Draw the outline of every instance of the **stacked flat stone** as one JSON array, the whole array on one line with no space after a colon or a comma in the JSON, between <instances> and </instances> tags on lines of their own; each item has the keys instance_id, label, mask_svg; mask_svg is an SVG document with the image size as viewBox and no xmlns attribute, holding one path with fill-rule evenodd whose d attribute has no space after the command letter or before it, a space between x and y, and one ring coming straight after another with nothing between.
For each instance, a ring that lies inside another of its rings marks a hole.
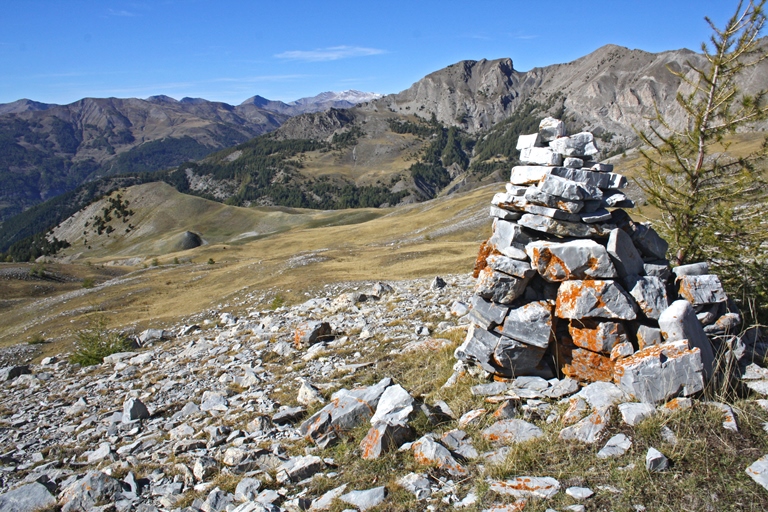
<instances>
[{"instance_id":1,"label":"stacked flat stone","mask_svg":"<svg viewBox=\"0 0 768 512\"><path fill-rule=\"evenodd\" d=\"M493 235L482 245L475 269L476 284L470 312L472 323L465 341L454 353L461 361L476 364L500 380L526 375L549 377L563 375L585 382L614 380L627 392L644 401L660 401L673 395L698 393L712 372L714 357L710 338L734 331L741 319L728 301L717 276L710 275L704 263L671 269L665 257L669 245L647 224L634 222L624 210L635 205L622 191L627 185L626 177L613 172L613 166L592 160L599 151L590 132L566 136L564 122L548 117L541 122L538 133L520 136L518 143L521 165L513 168L505 190L492 199Z\"/></svg>"}]
</instances>

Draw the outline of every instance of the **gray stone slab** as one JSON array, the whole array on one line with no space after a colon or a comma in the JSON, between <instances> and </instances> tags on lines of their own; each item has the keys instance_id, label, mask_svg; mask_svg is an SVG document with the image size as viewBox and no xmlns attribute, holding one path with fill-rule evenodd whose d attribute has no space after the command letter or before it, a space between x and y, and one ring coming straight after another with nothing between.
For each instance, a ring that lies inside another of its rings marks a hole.
<instances>
[{"instance_id":1,"label":"gray stone slab","mask_svg":"<svg viewBox=\"0 0 768 512\"><path fill-rule=\"evenodd\" d=\"M550 148L538 147L528 147L520 150L520 154L519 161L524 164L529 164L549 166L557 166L562 165L563 159L563 155Z\"/></svg>"},{"instance_id":2,"label":"gray stone slab","mask_svg":"<svg viewBox=\"0 0 768 512\"><path fill-rule=\"evenodd\" d=\"M632 296L639 307L640 311L649 319L658 320L662 312L669 307L665 283L661 279L651 276L626 276L625 283L630 295Z\"/></svg>"},{"instance_id":3,"label":"gray stone slab","mask_svg":"<svg viewBox=\"0 0 768 512\"><path fill-rule=\"evenodd\" d=\"M676 277L689 276L700 275L704 275L709 274L709 266L707 262L698 262L696 263L681 265L673 268L672 270Z\"/></svg>"},{"instance_id":4,"label":"gray stone slab","mask_svg":"<svg viewBox=\"0 0 768 512\"><path fill-rule=\"evenodd\" d=\"M522 212L511 211L492 205L490 208L490 216L496 218L508 221L514 221L519 219L523 214Z\"/></svg>"},{"instance_id":5,"label":"gray stone slab","mask_svg":"<svg viewBox=\"0 0 768 512\"><path fill-rule=\"evenodd\" d=\"M522 261L502 255L496 254L491 254L486 259L486 264L494 270L516 277L526 279L530 279L536 271L532 269L531 264L528 262Z\"/></svg>"},{"instance_id":6,"label":"gray stone slab","mask_svg":"<svg viewBox=\"0 0 768 512\"><path fill-rule=\"evenodd\" d=\"M0 496L0 511L7 512L31 512L41 510L53 509L56 504L56 499L48 490L45 486L36 482L16 488Z\"/></svg>"},{"instance_id":7,"label":"gray stone slab","mask_svg":"<svg viewBox=\"0 0 768 512\"><path fill-rule=\"evenodd\" d=\"M550 172L555 175L602 189L622 189L626 187L627 183L627 179L623 175L607 172L598 172L582 169L570 169L563 167L552 167Z\"/></svg>"},{"instance_id":8,"label":"gray stone slab","mask_svg":"<svg viewBox=\"0 0 768 512\"><path fill-rule=\"evenodd\" d=\"M493 359L494 351L499 343L501 336L498 334L476 326L471 325L468 331L464 342L454 351L454 355L458 360L473 364L477 364L487 372L491 373L495 373L500 370Z\"/></svg>"},{"instance_id":9,"label":"gray stone slab","mask_svg":"<svg viewBox=\"0 0 768 512\"><path fill-rule=\"evenodd\" d=\"M612 259L617 272L620 277L625 277L629 275L644 275L645 273L643 260L641 255L634 245L630 236L626 234L623 230L617 228L611 231L608 240L606 248Z\"/></svg>"},{"instance_id":10,"label":"gray stone slab","mask_svg":"<svg viewBox=\"0 0 768 512\"><path fill-rule=\"evenodd\" d=\"M617 272L605 247L592 240L584 239L561 243L545 241L535 241L526 245L526 252L530 258L532 267L545 279L550 282L558 282L568 280L599 279L608 279L617 277Z\"/></svg>"},{"instance_id":11,"label":"gray stone slab","mask_svg":"<svg viewBox=\"0 0 768 512\"><path fill-rule=\"evenodd\" d=\"M649 225L640 223L633 223L631 237L635 245L644 256L656 260L665 258L668 248L668 243L652 228Z\"/></svg>"},{"instance_id":12,"label":"gray stone slab","mask_svg":"<svg viewBox=\"0 0 768 512\"><path fill-rule=\"evenodd\" d=\"M757 483L767 490L768 490L768 455L765 455L746 468L746 473Z\"/></svg>"},{"instance_id":13,"label":"gray stone slab","mask_svg":"<svg viewBox=\"0 0 768 512\"><path fill-rule=\"evenodd\" d=\"M615 346L627 340L626 332L622 323L616 322L585 319L583 320L571 320L569 324L569 331L573 344L581 348L587 349L593 352L597 352L609 354Z\"/></svg>"},{"instance_id":14,"label":"gray stone slab","mask_svg":"<svg viewBox=\"0 0 768 512\"><path fill-rule=\"evenodd\" d=\"M537 231L564 237L589 238L606 238L615 226L608 224L588 224L563 221L540 215L527 213L519 219L518 225Z\"/></svg>"},{"instance_id":15,"label":"gray stone slab","mask_svg":"<svg viewBox=\"0 0 768 512\"><path fill-rule=\"evenodd\" d=\"M552 339L552 306L546 301L536 301L510 310L507 316L501 331L503 335L526 344L546 349Z\"/></svg>"},{"instance_id":16,"label":"gray stone slab","mask_svg":"<svg viewBox=\"0 0 768 512\"><path fill-rule=\"evenodd\" d=\"M519 443L535 439L544 436L544 432L538 427L530 423L520 419L509 419L499 421L483 430L482 434L484 438L490 442L504 444Z\"/></svg>"},{"instance_id":17,"label":"gray stone slab","mask_svg":"<svg viewBox=\"0 0 768 512\"><path fill-rule=\"evenodd\" d=\"M727 297L718 276L709 274L707 275L684 275L677 278L678 288L679 295L695 306L725 302Z\"/></svg>"},{"instance_id":18,"label":"gray stone slab","mask_svg":"<svg viewBox=\"0 0 768 512\"><path fill-rule=\"evenodd\" d=\"M597 442L601 437L603 432L607 427L610 421L610 407L598 407L591 414L572 425L561 430L559 437L564 440L573 440L589 444Z\"/></svg>"},{"instance_id":19,"label":"gray stone slab","mask_svg":"<svg viewBox=\"0 0 768 512\"><path fill-rule=\"evenodd\" d=\"M552 174L546 174L540 181L536 188L549 195L559 197L565 200L574 201L601 200L603 196L602 191L597 187Z\"/></svg>"},{"instance_id":20,"label":"gray stone slab","mask_svg":"<svg viewBox=\"0 0 768 512\"><path fill-rule=\"evenodd\" d=\"M496 373L505 377L512 377L534 373L536 373L547 348L538 347L534 345L523 343L502 335L498 344L493 351L493 361L499 368Z\"/></svg>"},{"instance_id":21,"label":"gray stone slab","mask_svg":"<svg viewBox=\"0 0 768 512\"><path fill-rule=\"evenodd\" d=\"M636 333L636 337L639 348L642 349L646 347L657 345L663 342L660 329L642 324L637 326Z\"/></svg>"},{"instance_id":22,"label":"gray stone slab","mask_svg":"<svg viewBox=\"0 0 768 512\"><path fill-rule=\"evenodd\" d=\"M522 227L517 223L507 221L500 219L496 219L493 224L493 234L488 242L500 251L514 243L525 244L531 241L531 238L522 231Z\"/></svg>"},{"instance_id":23,"label":"gray stone slab","mask_svg":"<svg viewBox=\"0 0 768 512\"><path fill-rule=\"evenodd\" d=\"M487 300L478 295L474 295L470 301L471 309L469 314L472 322L488 330L490 330L499 325L502 325L511 307L494 303Z\"/></svg>"},{"instance_id":24,"label":"gray stone slab","mask_svg":"<svg viewBox=\"0 0 768 512\"><path fill-rule=\"evenodd\" d=\"M556 317L570 319L597 318L627 320L633 320L637 317L634 308L634 303L630 296L614 281L600 280L580 280L576 281L565 281L559 286L556 307Z\"/></svg>"},{"instance_id":25,"label":"gray stone slab","mask_svg":"<svg viewBox=\"0 0 768 512\"><path fill-rule=\"evenodd\" d=\"M551 172L552 167L538 166L516 166L512 168L509 182L513 185L521 186L524 185L533 185L538 183L545 176Z\"/></svg>"},{"instance_id":26,"label":"gray stone slab","mask_svg":"<svg viewBox=\"0 0 768 512\"><path fill-rule=\"evenodd\" d=\"M539 134L541 142L549 142L565 135L566 131L565 123L561 120L556 119L552 117L546 117L539 123Z\"/></svg>"},{"instance_id":27,"label":"gray stone slab","mask_svg":"<svg viewBox=\"0 0 768 512\"><path fill-rule=\"evenodd\" d=\"M625 454L632 446L632 440L624 434L617 434L609 439L601 450L597 454L597 458L602 459L617 457Z\"/></svg>"},{"instance_id":28,"label":"gray stone slab","mask_svg":"<svg viewBox=\"0 0 768 512\"><path fill-rule=\"evenodd\" d=\"M704 378L708 380L713 372L715 356L712 344L703 329L690 302L686 300L676 300L667 309L663 311L658 320L662 336L667 342L685 340L690 348L699 348Z\"/></svg>"},{"instance_id":29,"label":"gray stone slab","mask_svg":"<svg viewBox=\"0 0 768 512\"><path fill-rule=\"evenodd\" d=\"M657 404L681 395L689 396L702 390L704 385L703 370L699 349L690 349L685 340L662 343L643 349L631 356L617 361L614 368L615 378L623 391L641 402Z\"/></svg>"},{"instance_id":30,"label":"gray stone slab","mask_svg":"<svg viewBox=\"0 0 768 512\"><path fill-rule=\"evenodd\" d=\"M495 271L487 267L480 272L476 281L474 289L474 293L487 300L501 304L510 304L522 295L530 278L519 278Z\"/></svg>"},{"instance_id":31,"label":"gray stone slab","mask_svg":"<svg viewBox=\"0 0 768 512\"><path fill-rule=\"evenodd\" d=\"M516 149L519 150L526 148L541 146L541 139L539 133L532 134L528 134L520 135L517 142Z\"/></svg>"},{"instance_id":32,"label":"gray stone slab","mask_svg":"<svg viewBox=\"0 0 768 512\"><path fill-rule=\"evenodd\" d=\"M557 153L564 156L577 157L583 157L596 155L599 151L595 143L593 134L590 132L581 132L570 136L560 137L549 142L550 147Z\"/></svg>"},{"instance_id":33,"label":"gray stone slab","mask_svg":"<svg viewBox=\"0 0 768 512\"><path fill-rule=\"evenodd\" d=\"M579 200L570 200L543 192L535 187L529 187L524 197L528 202L540 206L562 210L571 214L579 213L585 206L584 202Z\"/></svg>"}]
</instances>

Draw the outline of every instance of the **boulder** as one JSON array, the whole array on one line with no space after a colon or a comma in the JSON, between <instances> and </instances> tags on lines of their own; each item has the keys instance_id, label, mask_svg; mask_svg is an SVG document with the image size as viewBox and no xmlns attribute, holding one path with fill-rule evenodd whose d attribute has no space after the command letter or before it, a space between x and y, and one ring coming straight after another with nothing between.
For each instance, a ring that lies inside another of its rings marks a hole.
<instances>
[{"instance_id":1,"label":"boulder","mask_svg":"<svg viewBox=\"0 0 768 512\"><path fill-rule=\"evenodd\" d=\"M52 509L57 504L56 499L44 485L38 482L34 482L29 484L24 485L0 495L0 511L7 512L27 512Z\"/></svg>"},{"instance_id":2,"label":"boulder","mask_svg":"<svg viewBox=\"0 0 768 512\"><path fill-rule=\"evenodd\" d=\"M678 288L679 295L695 306L717 303L721 303L727 301L727 296L717 275L682 275L677 278Z\"/></svg>"},{"instance_id":3,"label":"boulder","mask_svg":"<svg viewBox=\"0 0 768 512\"><path fill-rule=\"evenodd\" d=\"M545 279L550 282L559 282L569 280L600 279L609 279L617 277L617 273L605 247L589 239L561 243L542 241L532 242L526 245L526 252L531 260L531 266Z\"/></svg>"},{"instance_id":4,"label":"boulder","mask_svg":"<svg viewBox=\"0 0 768 512\"><path fill-rule=\"evenodd\" d=\"M703 329L690 302L686 300L676 300L659 316L658 321L662 336L667 342L685 340L689 348L699 348L704 379L708 380L712 374L715 361L714 351L710 341Z\"/></svg>"},{"instance_id":5,"label":"boulder","mask_svg":"<svg viewBox=\"0 0 768 512\"><path fill-rule=\"evenodd\" d=\"M620 285L612 281L600 280L580 280L576 281L566 281L561 284L558 292L556 306L556 317L570 319L597 318L628 320L634 320L636 316L632 300Z\"/></svg>"},{"instance_id":6,"label":"boulder","mask_svg":"<svg viewBox=\"0 0 768 512\"><path fill-rule=\"evenodd\" d=\"M519 307L510 309L507 315L501 330L502 335L525 344L547 349L552 337L552 306L546 301L535 301Z\"/></svg>"},{"instance_id":7,"label":"boulder","mask_svg":"<svg viewBox=\"0 0 768 512\"><path fill-rule=\"evenodd\" d=\"M662 312L667 309L669 305L667 297L666 286L664 282L657 277L651 276L643 276L631 275L626 277L625 282L630 295L632 296L642 312L648 319L658 320Z\"/></svg>"},{"instance_id":8,"label":"boulder","mask_svg":"<svg viewBox=\"0 0 768 512\"><path fill-rule=\"evenodd\" d=\"M612 259L619 277L625 277L629 275L641 275L645 274L643 261L641 255L635 247L630 236L626 234L622 229L612 229L609 235L606 248L608 253Z\"/></svg>"},{"instance_id":9,"label":"boulder","mask_svg":"<svg viewBox=\"0 0 768 512\"><path fill-rule=\"evenodd\" d=\"M522 295L530 278L519 278L495 271L489 267L485 267L480 273L476 282L474 293L483 298L501 304L510 304Z\"/></svg>"},{"instance_id":10,"label":"boulder","mask_svg":"<svg viewBox=\"0 0 768 512\"><path fill-rule=\"evenodd\" d=\"M571 320L569 324L569 331L573 344L581 348L595 352L610 353L615 346L626 341L627 337L623 324L618 322L604 321L586 319L582 320Z\"/></svg>"},{"instance_id":11,"label":"boulder","mask_svg":"<svg viewBox=\"0 0 768 512\"><path fill-rule=\"evenodd\" d=\"M363 459L370 460L379 458L382 454L399 447L409 439L413 433L412 429L406 425L401 423L396 423L376 422L369 430L367 434L361 442L360 446Z\"/></svg>"},{"instance_id":12,"label":"boulder","mask_svg":"<svg viewBox=\"0 0 768 512\"><path fill-rule=\"evenodd\" d=\"M315 321L311 320L302 323L294 330L294 342L297 347L302 347L310 345L323 340L329 339L333 333L330 324L327 322Z\"/></svg>"},{"instance_id":13,"label":"boulder","mask_svg":"<svg viewBox=\"0 0 768 512\"><path fill-rule=\"evenodd\" d=\"M679 340L645 348L628 357L615 362L615 381L624 392L640 401L648 403L661 403L680 395L689 396L702 390L704 386L703 369L699 348L689 348L686 340Z\"/></svg>"}]
</instances>

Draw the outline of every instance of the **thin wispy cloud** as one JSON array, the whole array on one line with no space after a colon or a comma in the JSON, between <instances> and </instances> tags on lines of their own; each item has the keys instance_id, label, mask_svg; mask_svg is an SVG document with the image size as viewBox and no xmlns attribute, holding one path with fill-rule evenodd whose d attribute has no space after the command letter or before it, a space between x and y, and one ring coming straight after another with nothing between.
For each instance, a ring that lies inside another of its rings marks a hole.
<instances>
[{"instance_id":1,"label":"thin wispy cloud","mask_svg":"<svg viewBox=\"0 0 768 512\"><path fill-rule=\"evenodd\" d=\"M223 77L211 79L205 82L209 82L242 83L276 82L296 80L300 79L304 79L308 77L308 75L294 74L289 75L267 75L243 77Z\"/></svg>"},{"instance_id":2,"label":"thin wispy cloud","mask_svg":"<svg viewBox=\"0 0 768 512\"><path fill-rule=\"evenodd\" d=\"M297 60L309 62L314 62L331 61L349 58L378 55L387 53L385 50L372 48L343 45L312 50L296 50L283 52L275 55L276 58L290 60Z\"/></svg>"},{"instance_id":3,"label":"thin wispy cloud","mask_svg":"<svg viewBox=\"0 0 768 512\"><path fill-rule=\"evenodd\" d=\"M135 13L125 10L119 10L109 9L108 11L108 15L110 16L123 17L135 17L136 15Z\"/></svg>"}]
</instances>

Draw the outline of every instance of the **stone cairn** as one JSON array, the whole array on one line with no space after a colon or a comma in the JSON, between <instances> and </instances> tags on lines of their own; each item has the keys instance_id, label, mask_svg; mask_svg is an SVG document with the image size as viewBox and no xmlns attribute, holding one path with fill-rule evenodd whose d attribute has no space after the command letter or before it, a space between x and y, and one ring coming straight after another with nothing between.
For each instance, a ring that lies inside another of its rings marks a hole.
<instances>
[{"instance_id":1,"label":"stone cairn","mask_svg":"<svg viewBox=\"0 0 768 512\"><path fill-rule=\"evenodd\" d=\"M475 267L476 284L471 302L471 325L466 340L454 353L463 362L477 365L500 381L523 376L565 376L582 382L613 381L630 395L643 402L660 402L676 396L701 392L714 370L717 343L740 326L739 312L728 299L717 276L709 274L704 262L671 268L665 257L669 245L647 224L634 222L624 209L635 205L621 190L627 186L626 177L613 172L613 166L592 160L598 152L592 132L566 136L564 122L548 117L541 122L538 133L519 136L520 165L513 168L505 192L497 193L492 200L493 235L482 244Z\"/></svg>"}]
</instances>

